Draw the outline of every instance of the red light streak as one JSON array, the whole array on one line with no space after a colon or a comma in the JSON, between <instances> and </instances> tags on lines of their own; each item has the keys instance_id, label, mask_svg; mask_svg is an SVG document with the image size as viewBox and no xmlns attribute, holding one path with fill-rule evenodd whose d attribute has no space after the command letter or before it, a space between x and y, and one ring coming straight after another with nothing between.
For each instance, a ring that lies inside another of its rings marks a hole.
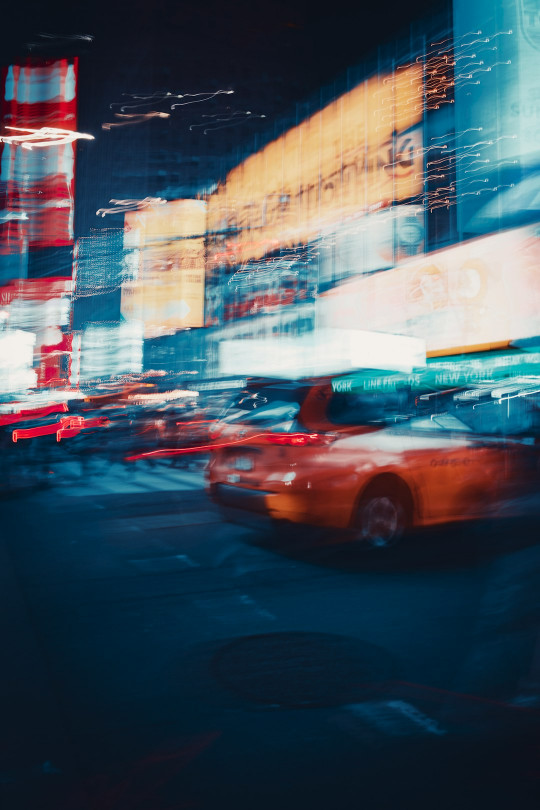
<instances>
[{"instance_id":1,"label":"red light streak","mask_svg":"<svg viewBox=\"0 0 540 810\"><path fill-rule=\"evenodd\" d=\"M51 413L60 412L68 412L68 407L66 402L62 402L40 408L34 409L24 409L19 412L22 416L45 416Z\"/></svg>"},{"instance_id":2,"label":"red light streak","mask_svg":"<svg viewBox=\"0 0 540 810\"><path fill-rule=\"evenodd\" d=\"M29 418L37 418L46 416L54 413L67 412L68 408L67 403L59 403L34 409L20 410L18 413L2 415L0 417L0 426L8 425L27 420Z\"/></svg>"},{"instance_id":3,"label":"red light streak","mask_svg":"<svg viewBox=\"0 0 540 810\"><path fill-rule=\"evenodd\" d=\"M15 443L20 439L25 439L57 433L60 423L54 423L48 425L31 428L24 428L13 431L12 435L12 439Z\"/></svg>"},{"instance_id":4,"label":"red light streak","mask_svg":"<svg viewBox=\"0 0 540 810\"><path fill-rule=\"evenodd\" d=\"M211 420L197 420L185 422L181 421L180 422L176 422L176 425L182 427L190 427L196 425L207 424L212 423L216 420L209 419Z\"/></svg>"},{"instance_id":5,"label":"red light streak","mask_svg":"<svg viewBox=\"0 0 540 810\"><path fill-rule=\"evenodd\" d=\"M263 438L270 443L285 446L311 446L320 445L326 442L326 438L316 433L307 434L303 433L278 433L274 434L268 434Z\"/></svg>"},{"instance_id":6,"label":"red light streak","mask_svg":"<svg viewBox=\"0 0 540 810\"><path fill-rule=\"evenodd\" d=\"M217 443L185 448L164 448L131 455L125 457L125 461L135 461L147 458L160 457L166 457L176 455L180 455L211 451L248 444L258 439L264 439L275 444L289 444L293 446L304 446L310 444L320 444L327 440L327 437L320 436L319 434L279 434L268 432L255 434L235 441ZM296 441L299 437L306 438L307 441L300 440ZM287 437L290 441L285 441L283 437ZM316 441L313 437L317 437Z\"/></svg>"},{"instance_id":7,"label":"red light streak","mask_svg":"<svg viewBox=\"0 0 540 810\"><path fill-rule=\"evenodd\" d=\"M111 422L105 417L97 417L90 419L80 416L63 417L57 422L32 428L21 428L12 432L12 441L16 443L20 439L28 439L48 435L56 434L58 443L63 438L68 438L76 435L85 429L96 427L107 427Z\"/></svg>"}]
</instances>

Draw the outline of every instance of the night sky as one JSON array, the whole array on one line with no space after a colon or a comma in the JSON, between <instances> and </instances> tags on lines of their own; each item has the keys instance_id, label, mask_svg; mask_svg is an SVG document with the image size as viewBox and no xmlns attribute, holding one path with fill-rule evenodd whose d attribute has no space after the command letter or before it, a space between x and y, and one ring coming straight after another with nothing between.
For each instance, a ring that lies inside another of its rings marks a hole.
<instances>
[{"instance_id":1,"label":"night sky","mask_svg":"<svg viewBox=\"0 0 540 810\"><path fill-rule=\"evenodd\" d=\"M169 199L193 195L196 183L218 180L250 150L258 137L261 143L280 133L279 122L295 113L298 104L318 96L319 88L330 87L350 67L361 64L378 45L393 39L417 18L430 16L442 8L449 8L450 0L373 3L336 0L324 6L306 0L255 2L251 0L200 0L186 3L170 0L147 0L44 3L32 0L9 7L0 30L2 65L26 55L79 55L78 130L94 135L96 141L78 144L76 234L83 235L91 228L122 225L109 216L105 221L94 213L113 198L159 196ZM130 94L218 94L172 110L163 97L130 112L171 112L167 118L147 120L132 126L104 128L108 123L118 123L122 102L130 101Z\"/></svg>"},{"instance_id":2,"label":"night sky","mask_svg":"<svg viewBox=\"0 0 540 810\"><path fill-rule=\"evenodd\" d=\"M383 3L346 0L334 0L326 4L305 0L254 2L250 0L234 0L228 4L220 0L200 0L186 3L170 0L95 1L84 3L63 0L47 3L32 0L24 3L13 3L5 10L0 34L3 54L8 55L32 42L40 43L40 33L68 35L85 34L95 37L87 50L96 62L118 63L124 59L156 58L178 68L177 80L181 86L196 80L196 75L190 75L190 64L195 65L205 56L215 62L216 78L227 86L231 65L240 65L250 72L249 80L256 83L258 72L270 71L296 81L301 78L307 92L332 79L336 74L358 61L376 44L392 37L417 17L432 15L436 9L449 5L449 0L387 0Z\"/></svg>"}]
</instances>

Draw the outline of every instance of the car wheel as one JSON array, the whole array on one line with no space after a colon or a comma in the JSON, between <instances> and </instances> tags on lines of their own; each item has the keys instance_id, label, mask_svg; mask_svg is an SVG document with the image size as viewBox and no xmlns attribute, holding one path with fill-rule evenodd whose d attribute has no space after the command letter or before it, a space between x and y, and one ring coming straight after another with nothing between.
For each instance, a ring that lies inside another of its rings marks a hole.
<instances>
[{"instance_id":1,"label":"car wheel","mask_svg":"<svg viewBox=\"0 0 540 810\"><path fill-rule=\"evenodd\" d=\"M407 513L403 500L398 493L384 490L374 490L365 494L359 506L355 523L355 535L358 540L374 548L384 549L394 546L403 536L407 527Z\"/></svg>"}]
</instances>

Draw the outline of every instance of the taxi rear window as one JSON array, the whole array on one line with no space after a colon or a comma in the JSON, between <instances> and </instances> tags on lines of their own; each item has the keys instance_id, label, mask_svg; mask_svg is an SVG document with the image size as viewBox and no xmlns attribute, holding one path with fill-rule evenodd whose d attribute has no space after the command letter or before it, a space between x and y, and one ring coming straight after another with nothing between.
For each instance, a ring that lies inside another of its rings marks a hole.
<instances>
[{"instance_id":1,"label":"taxi rear window","mask_svg":"<svg viewBox=\"0 0 540 810\"><path fill-rule=\"evenodd\" d=\"M406 415L408 411L409 398L407 392L381 392L363 393L335 392L330 399L327 412L328 419L334 424L346 426L359 425L384 424L395 421L397 417Z\"/></svg>"},{"instance_id":2,"label":"taxi rear window","mask_svg":"<svg viewBox=\"0 0 540 810\"><path fill-rule=\"evenodd\" d=\"M274 386L267 388L244 391L230 403L226 411L220 418L224 421L231 424L271 424L295 419L299 412L302 403L307 393L308 388L291 386Z\"/></svg>"}]
</instances>

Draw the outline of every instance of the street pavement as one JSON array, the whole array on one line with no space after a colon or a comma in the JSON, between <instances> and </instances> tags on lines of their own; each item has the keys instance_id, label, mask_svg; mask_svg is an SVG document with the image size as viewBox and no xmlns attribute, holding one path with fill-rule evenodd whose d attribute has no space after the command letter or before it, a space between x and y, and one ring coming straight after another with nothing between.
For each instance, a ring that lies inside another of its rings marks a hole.
<instances>
[{"instance_id":1,"label":"street pavement","mask_svg":"<svg viewBox=\"0 0 540 810\"><path fill-rule=\"evenodd\" d=\"M113 465L97 458L83 466L73 459L56 466L45 488L4 500L0 565L4 656L1 673L4 702L0 781L7 810L170 810L180 808L411 808L537 808L540 797L539 602L540 553L533 519L476 525L415 536L389 554L377 554L304 535L282 538L225 523L205 495L203 462L174 468L168 460Z\"/></svg>"},{"instance_id":2,"label":"street pavement","mask_svg":"<svg viewBox=\"0 0 540 810\"><path fill-rule=\"evenodd\" d=\"M52 480L47 483L54 488L61 488L61 493L69 497L110 494L127 494L139 492L202 490L204 486L204 472L206 461L195 458L191 461L175 463L175 457L152 461L126 462L119 461L111 462L102 457L86 459L83 463L77 460L66 461L55 465L52 472Z\"/></svg>"}]
</instances>

